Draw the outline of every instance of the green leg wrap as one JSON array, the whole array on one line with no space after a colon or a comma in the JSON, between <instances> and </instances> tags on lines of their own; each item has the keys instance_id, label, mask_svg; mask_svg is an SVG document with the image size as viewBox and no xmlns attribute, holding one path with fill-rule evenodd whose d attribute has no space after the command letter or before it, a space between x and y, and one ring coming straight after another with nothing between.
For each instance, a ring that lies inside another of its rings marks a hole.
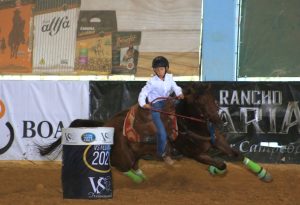
<instances>
[{"instance_id":1,"label":"green leg wrap","mask_svg":"<svg viewBox=\"0 0 300 205\"><path fill-rule=\"evenodd\" d=\"M243 163L245 164L247 168L248 168L253 172L256 174L259 174L261 172L262 168L262 167L248 158L246 157L244 157Z\"/></svg>"},{"instance_id":2,"label":"green leg wrap","mask_svg":"<svg viewBox=\"0 0 300 205\"><path fill-rule=\"evenodd\" d=\"M243 162L246 166L248 168L258 176L258 178L266 182L270 182L272 181L272 177L270 173L265 170L267 169L265 169L256 163L246 157L245 157L243 161Z\"/></svg>"},{"instance_id":3,"label":"green leg wrap","mask_svg":"<svg viewBox=\"0 0 300 205\"><path fill-rule=\"evenodd\" d=\"M213 175L220 175L225 173L226 171L226 169L222 170L221 170L214 166L210 165L208 168L209 172Z\"/></svg>"},{"instance_id":4,"label":"green leg wrap","mask_svg":"<svg viewBox=\"0 0 300 205\"><path fill-rule=\"evenodd\" d=\"M131 170L127 172L123 172L125 173L123 174L127 176L136 183L141 183L143 180L143 178L135 173L135 172Z\"/></svg>"},{"instance_id":5,"label":"green leg wrap","mask_svg":"<svg viewBox=\"0 0 300 205\"><path fill-rule=\"evenodd\" d=\"M134 170L135 174L143 178L143 180L147 180L147 178L145 174L143 173L141 169L136 169L138 170Z\"/></svg>"}]
</instances>

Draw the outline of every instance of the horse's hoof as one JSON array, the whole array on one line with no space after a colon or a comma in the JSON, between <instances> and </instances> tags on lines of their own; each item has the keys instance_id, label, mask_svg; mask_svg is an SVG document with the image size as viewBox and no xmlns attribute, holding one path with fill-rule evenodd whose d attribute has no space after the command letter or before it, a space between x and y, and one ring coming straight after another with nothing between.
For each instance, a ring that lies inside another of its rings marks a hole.
<instances>
[{"instance_id":1,"label":"horse's hoof","mask_svg":"<svg viewBox=\"0 0 300 205\"><path fill-rule=\"evenodd\" d=\"M258 178L265 182L271 182L273 179L271 175L268 171L265 171L267 170L263 168L259 173L257 176L258 176Z\"/></svg>"},{"instance_id":2,"label":"horse's hoof","mask_svg":"<svg viewBox=\"0 0 300 205\"><path fill-rule=\"evenodd\" d=\"M144 181L143 177L142 177L134 172L134 171L131 170L127 172L124 172L124 175L128 176L132 181L138 184L142 183Z\"/></svg>"},{"instance_id":3,"label":"horse's hoof","mask_svg":"<svg viewBox=\"0 0 300 205\"><path fill-rule=\"evenodd\" d=\"M273 180L273 179L272 175L268 172L266 172L266 175L264 177L260 178L262 181L267 182L272 182Z\"/></svg>"},{"instance_id":4,"label":"horse's hoof","mask_svg":"<svg viewBox=\"0 0 300 205\"><path fill-rule=\"evenodd\" d=\"M147 180L147 176L143 173L141 169L136 169L138 170L134 170L135 174L139 176L144 180Z\"/></svg>"},{"instance_id":5,"label":"horse's hoof","mask_svg":"<svg viewBox=\"0 0 300 205\"><path fill-rule=\"evenodd\" d=\"M141 177L132 179L133 181L134 182L137 184L139 184L143 182L145 180Z\"/></svg>"},{"instance_id":6,"label":"horse's hoof","mask_svg":"<svg viewBox=\"0 0 300 205\"><path fill-rule=\"evenodd\" d=\"M209 173L213 175L223 175L227 170L226 169L222 170L221 170L214 166L210 165L208 168Z\"/></svg>"}]
</instances>

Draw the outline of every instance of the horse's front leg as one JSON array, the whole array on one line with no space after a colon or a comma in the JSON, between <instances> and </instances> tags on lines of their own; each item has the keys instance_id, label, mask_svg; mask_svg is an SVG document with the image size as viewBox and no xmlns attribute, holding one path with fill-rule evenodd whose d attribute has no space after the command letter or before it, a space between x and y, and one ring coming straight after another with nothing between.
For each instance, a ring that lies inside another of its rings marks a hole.
<instances>
[{"instance_id":1,"label":"horse's front leg","mask_svg":"<svg viewBox=\"0 0 300 205\"><path fill-rule=\"evenodd\" d=\"M212 158L212 157L207 154L202 153L200 154L195 156L194 158L195 160L204 164L210 165L208 169L211 174L214 175L220 175L224 174L227 170L227 166L225 162L217 159Z\"/></svg>"},{"instance_id":2,"label":"horse's front leg","mask_svg":"<svg viewBox=\"0 0 300 205\"><path fill-rule=\"evenodd\" d=\"M235 148L230 147L225 138L219 131L216 131L216 140L214 145L212 145L223 153L231 157L233 157L239 161L244 165L253 173L257 175L259 179L260 179L263 181L268 182L272 181L272 177L270 173L264 168L257 163L242 155L239 151L234 149Z\"/></svg>"}]
</instances>

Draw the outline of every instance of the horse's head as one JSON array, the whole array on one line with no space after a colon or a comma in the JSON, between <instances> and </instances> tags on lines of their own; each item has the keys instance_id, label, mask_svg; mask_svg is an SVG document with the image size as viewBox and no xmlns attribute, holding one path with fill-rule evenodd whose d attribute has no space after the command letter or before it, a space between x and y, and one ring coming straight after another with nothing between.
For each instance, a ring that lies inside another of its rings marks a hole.
<instances>
[{"instance_id":1,"label":"horse's head","mask_svg":"<svg viewBox=\"0 0 300 205\"><path fill-rule=\"evenodd\" d=\"M187 104L186 106L189 108L190 112L194 117L199 118L206 120L208 120L213 123L217 124L221 122L221 120L218 114L219 108L218 104L210 89L211 85L195 83L183 89L185 100Z\"/></svg>"}]
</instances>

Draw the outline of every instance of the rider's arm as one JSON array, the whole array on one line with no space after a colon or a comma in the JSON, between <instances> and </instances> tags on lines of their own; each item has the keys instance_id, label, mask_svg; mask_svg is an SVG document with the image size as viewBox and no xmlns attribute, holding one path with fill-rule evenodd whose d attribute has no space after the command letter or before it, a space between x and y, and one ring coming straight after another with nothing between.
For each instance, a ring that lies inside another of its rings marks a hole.
<instances>
[{"instance_id":1,"label":"rider's arm","mask_svg":"<svg viewBox=\"0 0 300 205\"><path fill-rule=\"evenodd\" d=\"M138 101L140 107L149 108L148 106L151 106L148 104L147 106L146 100L151 88L151 83L148 81L146 84L141 90L139 94ZM145 106L147 107L144 107Z\"/></svg>"}]
</instances>

